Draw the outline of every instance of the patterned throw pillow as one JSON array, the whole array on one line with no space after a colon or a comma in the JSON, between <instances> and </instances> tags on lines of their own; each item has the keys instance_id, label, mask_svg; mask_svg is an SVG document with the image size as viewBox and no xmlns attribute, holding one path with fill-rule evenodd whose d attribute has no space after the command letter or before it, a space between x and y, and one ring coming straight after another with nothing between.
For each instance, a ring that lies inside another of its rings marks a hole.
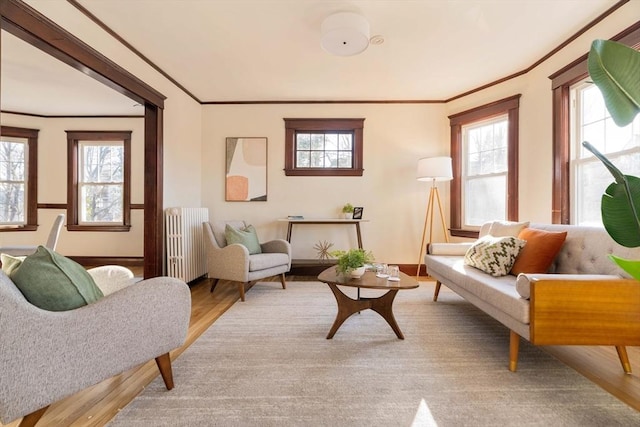
<instances>
[{"instance_id":1,"label":"patterned throw pillow","mask_svg":"<svg viewBox=\"0 0 640 427\"><path fill-rule=\"evenodd\" d=\"M477 240L466 253L464 259L464 264L477 268L495 277L505 276L509 273L518 255L526 242L515 237L510 236L502 237L496 237L488 235Z\"/></svg>"}]
</instances>

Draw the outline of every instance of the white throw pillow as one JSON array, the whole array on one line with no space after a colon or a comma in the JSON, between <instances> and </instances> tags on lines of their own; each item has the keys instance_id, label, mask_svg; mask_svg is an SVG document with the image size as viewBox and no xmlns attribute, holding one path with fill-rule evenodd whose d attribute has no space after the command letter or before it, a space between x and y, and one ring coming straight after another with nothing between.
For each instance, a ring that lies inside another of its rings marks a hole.
<instances>
[{"instance_id":1,"label":"white throw pillow","mask_svg":"<svg viewBox=\"0 0 640 427\"><path fill-rule=\"evenodd\" d=\"M517 237L522 229L528 227L530 223L529 221L525 222L496 221L495 221L491 223L491 225L488 234L492 236L497 237L508 236Z\"/></svg>"},{"instance_id":2,"label":"white throw pillow","mask_svg":"<svg viewBox=\"0 0 640 427\"><path fill-rule=\"evenodd\" d=\"M525 246L526 242L515 237L509 236L498 237L487 235L477 240L466 253L464 259L464 264L477 268L495 277L505 276L509 273L521 249Z\"/></svg>"}]
</instances>

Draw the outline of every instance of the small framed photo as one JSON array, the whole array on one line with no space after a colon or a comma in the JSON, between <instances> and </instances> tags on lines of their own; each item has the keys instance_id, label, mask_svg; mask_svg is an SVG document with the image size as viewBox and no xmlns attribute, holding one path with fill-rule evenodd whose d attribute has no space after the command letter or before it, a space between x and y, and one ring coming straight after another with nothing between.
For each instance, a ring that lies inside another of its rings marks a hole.
<instances>
[{"instance_id":1,"label":"small framed photo","mask_svg":"<svg viewBox=\"0 0 640 427\"><path fill-rule=\"evenodd\" d=\"M352 219L362 219L363 213L363 207L354 207Z\"/></svg>"}]
</instances>

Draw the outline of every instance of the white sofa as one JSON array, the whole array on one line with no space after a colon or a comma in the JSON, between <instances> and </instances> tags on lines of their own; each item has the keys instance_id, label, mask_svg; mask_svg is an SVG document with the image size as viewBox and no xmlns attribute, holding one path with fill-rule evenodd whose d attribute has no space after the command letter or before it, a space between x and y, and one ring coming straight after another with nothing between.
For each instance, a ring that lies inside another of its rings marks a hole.
<instances>
[{"instance_id":1,"label":"white sofa","mask_svg":"<svg viewBox=\"0 0 640 427\"><path fill-rule=\"evenodd\" d=\"M615 345L624 371L630 374L631 370L625 346L640 345L640 283L635 280L625 278L625 273L607 256L611 254L630 259L640 259L640 248L626 248L615 243L603 228L566 225L531 224L530 227L554 232L567 231L567 237L547 274L525 274L494 277L478 269L463 264L464 255L472 243L451 243L433 244L428 247L425 262L428 274L436 279L435 302L441 285L448 287L510 329L510 355L509 370L516 371L520 336L537 345ZM492 223L487 223L480 229L480 237L487 234Z\"/></svg>"}]
</instances>

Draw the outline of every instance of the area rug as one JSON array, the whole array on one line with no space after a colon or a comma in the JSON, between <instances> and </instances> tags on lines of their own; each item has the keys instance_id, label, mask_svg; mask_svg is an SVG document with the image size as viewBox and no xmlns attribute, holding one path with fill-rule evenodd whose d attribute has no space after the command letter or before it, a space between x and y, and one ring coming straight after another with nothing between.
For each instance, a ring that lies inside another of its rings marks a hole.
<instances>
[{"instance_id":1,"label":"area rug","mask_svg":"<svg viewBox=\"0 0 640 427\"><path fill-rule=\"evenodd\" d=\"M245 303L237 302L174 362L175 389L167 392L159 377L111 421L110 426L477 426L621 426L640 425L640 414L551 356L526 342L521 343L518 373L508 371L508 329L451 292L442 292L438 303L432 301L432 286L424 283L417 289L398 292L393 311L406 340L399 340L384 320L376 313L368 310L347 319L332 340L325 339L337 312L335 299L326 285L316 282L289 282L286 291L276 282L260 282L249 291ZM363 296L374 296L375 291L363 290Z\"/></svg>"}]
</instances>

